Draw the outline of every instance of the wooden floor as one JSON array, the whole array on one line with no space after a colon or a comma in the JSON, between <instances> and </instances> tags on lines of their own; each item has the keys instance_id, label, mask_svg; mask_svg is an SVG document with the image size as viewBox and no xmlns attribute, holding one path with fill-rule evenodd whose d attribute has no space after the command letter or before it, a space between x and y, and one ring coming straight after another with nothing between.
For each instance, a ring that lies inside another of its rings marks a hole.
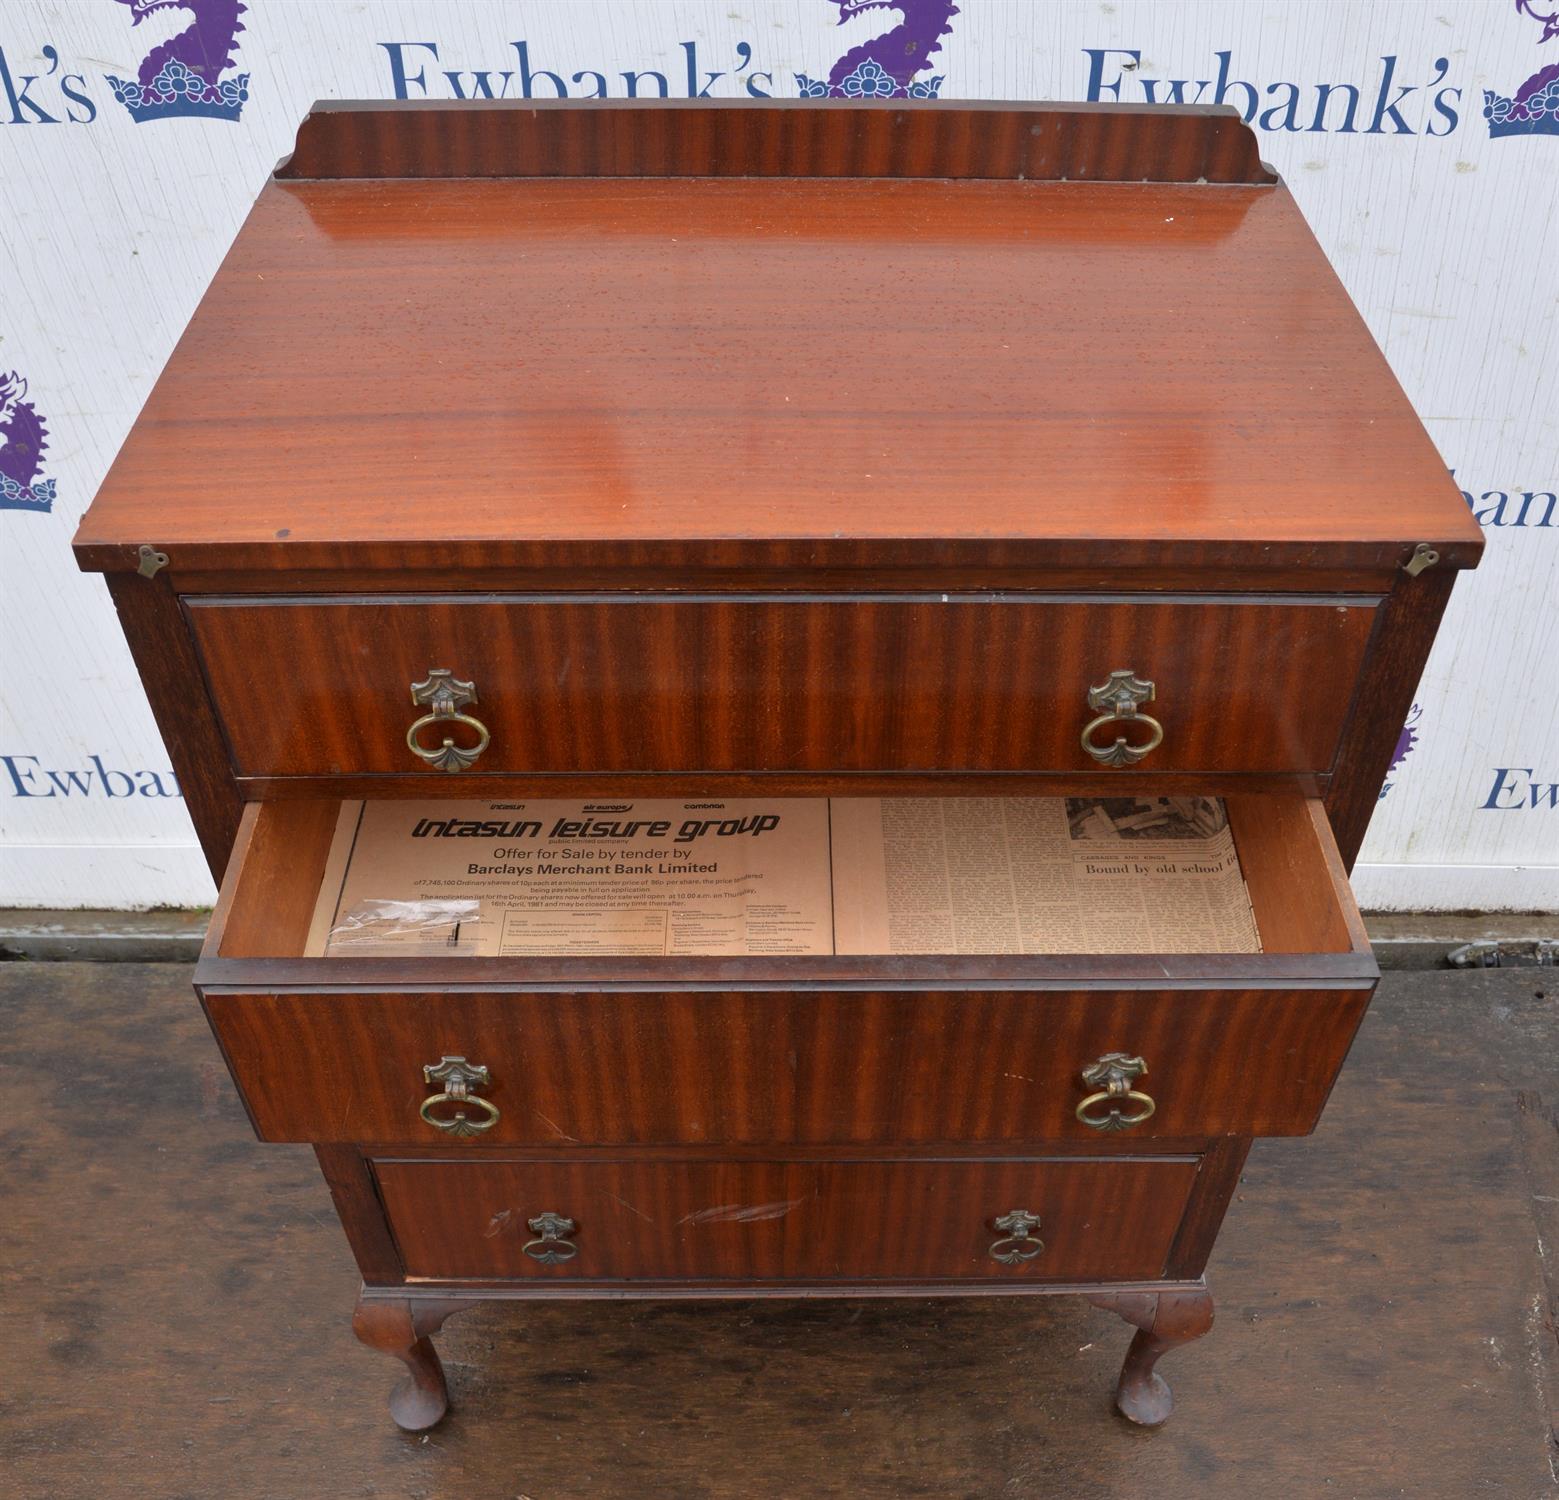
<instances>
[{"instance_id":1,"label":"wooden floor","mask_svg":"<svg viewBox=\"0 0 1559 1500\"><path fill-rule=\"evenodd\" d=\"M0 965L0 1297L7 1343L0 1366L0 1492L9 1500L315 1500L323 1496L489 1500L643 1497L900 1497L1543 1496L1555 1492L1559 1254L1559 976L1543 970L1389 975L1315 1137L1257 1145L1210 1274L1221 1312L1211 1337L1165 1360L1179 1406L1166 1429L1140 1432L1115 1417L1108 1398L1128 1330L1077 1300L491 1306L452 1319L442 1338L456 1410L426 1436L400 1435L383 1410L393 1364L357 1345L347 1325L357 1278L308 1150L255 1143L179 966L20 964Z\"/></svg>"}]
</instances>

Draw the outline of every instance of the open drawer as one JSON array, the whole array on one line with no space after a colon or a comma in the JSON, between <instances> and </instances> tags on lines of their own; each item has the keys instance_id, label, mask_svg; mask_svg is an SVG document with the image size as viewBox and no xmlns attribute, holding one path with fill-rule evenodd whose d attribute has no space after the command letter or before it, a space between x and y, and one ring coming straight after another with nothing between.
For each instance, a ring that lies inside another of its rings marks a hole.
<instances>
[{"instance_id":1,"label":"open drawer","mask_svg":"<svg viewBox=\"0 0 1559 1500\"><path fill-rule=\"evenodd\" d=\"M503 1147L665 1144L852 1145L1075 1142L1111 1147L1224 1135L1300 1134L1312 1129L1379 977L1322 808L1313 799L1279 794L1227 799L1228 817L1262 947L1261 953L1095 954L908 954L841 957L302 957L340 807L336 802L284 801L248 806L195 982L259 1134L266 1140ZM465 1079L447 1058L481 1071Z\"/></svg>"}]
</instances>

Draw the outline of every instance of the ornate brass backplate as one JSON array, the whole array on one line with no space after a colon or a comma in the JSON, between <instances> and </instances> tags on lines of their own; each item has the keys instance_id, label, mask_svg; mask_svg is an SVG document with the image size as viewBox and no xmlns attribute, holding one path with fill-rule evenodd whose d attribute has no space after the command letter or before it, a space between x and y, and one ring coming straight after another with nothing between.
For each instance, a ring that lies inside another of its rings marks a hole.
<instances>
[{"instance_id":1,"label":"ornate brass backplate","mask_svg":"<svg viewBox=\"0 0 1559 1500\"><path fill-rule=\"evenodd\" d=\"M1147 1093L1130 1088L1131 1084L1147 1073L1147 1066L1142 1058L1119 1052L1111 1052L1081 1070L1083 1082L1094 1090L1076 1106L1076 1117L1090 1128L1107 1133L1120 1132L1142 1123L1152 1116L1157 1104ZM1129 1113L1123 1113L1122 1105L1129 1102L1137 1106ZM1098 1105L1109 1106L1104 1113L1095 1112Z\"/></svg>"},{"instance_id":2,"label":"ornate brass backplate","mask_svg":"<svg viewBox=\"0 0 1559 1500\"><path fill-rule=\"evenodd\" d=\"M1031 1236L1041 1223L1040 1216L1026 1210L1018 1209L994 1219L992 1227L1004 1234L989 1246L989 1255L1004 1265L1022 1264L1032 1260L1042 1253L1045 1247L1042 1241Z\"/></svg>"},{"instance_id":3,"label":"ornate brass backplate","mask_svg":"<svg viewBox=\"0 0 1559 1500\"><path fill-rule=\"evenodd\" d=\"M457 679L450 669L430 669L427 679L409 685L414 705L427 705L431 711L414 721L407 731L406 741L409 748L431 767L449 772L469 769L490 743L490 733L481 721L459 710L478 701L474 682ZM422 730L430 725L442 727L461 724L475 731L477 738L475 745L461 747L447 734L438 746L430 748L422 744L419 737Z\"/></svg>"},{"instance_id":4,"label":"ornate brass backplate","mask_svg":"<svg viewBox=\"0 0 1559 1500\"><path fill-rule=\"evenodd\" d=\"M528 1227L539 1237L523 1246L524 1253L543 1264L557 1264L573 1259L578 1253L578 1248L568 1237L576 1232L577 1224L572 1218L549 1211L527 1220Z\"/></svg>"},{"instance_id":5,"label":"ornate brass backplate","mask_svg":"<svg viewBox=\"0 0 1559 1500\"><path fill-rule=\"evenodd\" d=\"M1132 670L1118 670L1110 673L1106 682L1088 690L1087 705L1098 714L1081 732L1081 743L1088 755L1102 764L1117 768L1140 762L1163 741L1164 728L1158 720L1140 711L1141 705L1155 699L1156 687L1153 682L1139 679ZM1140 724L1148 729L1148 739L1139 745L1131 745L1124 735L1118 735L1110 745L1099 745L1094 738L1095 732L1102 728L1125 723Z\"/></svg>"},{"instance_id":6,"label":"ornate brass backplate","mask_svg":"<svg viewBox=\"0 0 1559 1500\"><path fill-rule=\"evenodd\" d=\"M423 1066L425 1082L442 1086L442 1090L424 1099L419 1111L421 1118L436 1129L455 1138L469 1138L491 1129L500 1119L500 1110L492 1102L472 1092L473 1088L484 1086L490 1082L489 1070L485 1066L468 1064L463 1055L444 1055L438 1064ZM451 1117L436 1113L440 1106L453 1103L457 1107ZM470 1118L465 1106L475 1106L482 1111L483 1118L475 1120Z\"/></svg>"}]
</instances>

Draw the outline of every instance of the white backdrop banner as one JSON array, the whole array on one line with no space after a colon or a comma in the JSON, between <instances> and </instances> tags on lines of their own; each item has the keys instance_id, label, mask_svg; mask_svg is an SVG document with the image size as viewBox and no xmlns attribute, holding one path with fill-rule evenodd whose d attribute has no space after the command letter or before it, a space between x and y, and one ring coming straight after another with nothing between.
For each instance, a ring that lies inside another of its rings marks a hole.
<instances>
[{"instance_id":1,"label":"white backdrop banner","mask_svg":"<svg viewBox=\"0 0 1559 1500\"><path fill-rule=\"evenodd\" d=\"M1110 5L1067 0L751 0L247 0L0 0L0 641L0 905L137 907L207 903L213 895L181 799L101 581L74 571L70 536L264 179L316 97L923 97L1233 103L1257 127L1266 159L1282 172L1488 535L1485 564L1459 586L1380 801L1355 882L1365 906L1388 909L1553 909L1559 906L1559 293L1559 0L1117 0Z\"/></svg>"}]
</instances>

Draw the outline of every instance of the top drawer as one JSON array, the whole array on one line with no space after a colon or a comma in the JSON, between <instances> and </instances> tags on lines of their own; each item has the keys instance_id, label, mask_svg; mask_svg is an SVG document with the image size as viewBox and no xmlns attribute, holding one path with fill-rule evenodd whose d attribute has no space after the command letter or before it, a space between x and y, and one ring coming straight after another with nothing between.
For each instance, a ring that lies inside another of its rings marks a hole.
<instances>
[{"instance_id":1,"label":"top drawer","mask_svg":"<svg viewBox=\"0 0 1559 1500\"><path fill-rule=\"evenodd\" d=\"M1193 773L1321 773L1330 769L1375 616L1376 597L925 595L618 595L251 598L191 597L184 602L239 776L313 776L430 770L408 745L408 728L429 709L412 705L411 687L439 668L475 685L476 701L460 710L480 725L424 725L420 743L436 752L446 735L463 747L490 736L472 770L501 773L771 772L1092 772L1104 766L1083 747L1083 728L1108 713L1088 697L1118 671L1154 685L1154 698L1139 707L1162 725L1162 741L1122 771ZM1149 743L1157 732L1141 721L1097 723L1092 741L1101 750Z\"/></svg>"}]
</instances>

